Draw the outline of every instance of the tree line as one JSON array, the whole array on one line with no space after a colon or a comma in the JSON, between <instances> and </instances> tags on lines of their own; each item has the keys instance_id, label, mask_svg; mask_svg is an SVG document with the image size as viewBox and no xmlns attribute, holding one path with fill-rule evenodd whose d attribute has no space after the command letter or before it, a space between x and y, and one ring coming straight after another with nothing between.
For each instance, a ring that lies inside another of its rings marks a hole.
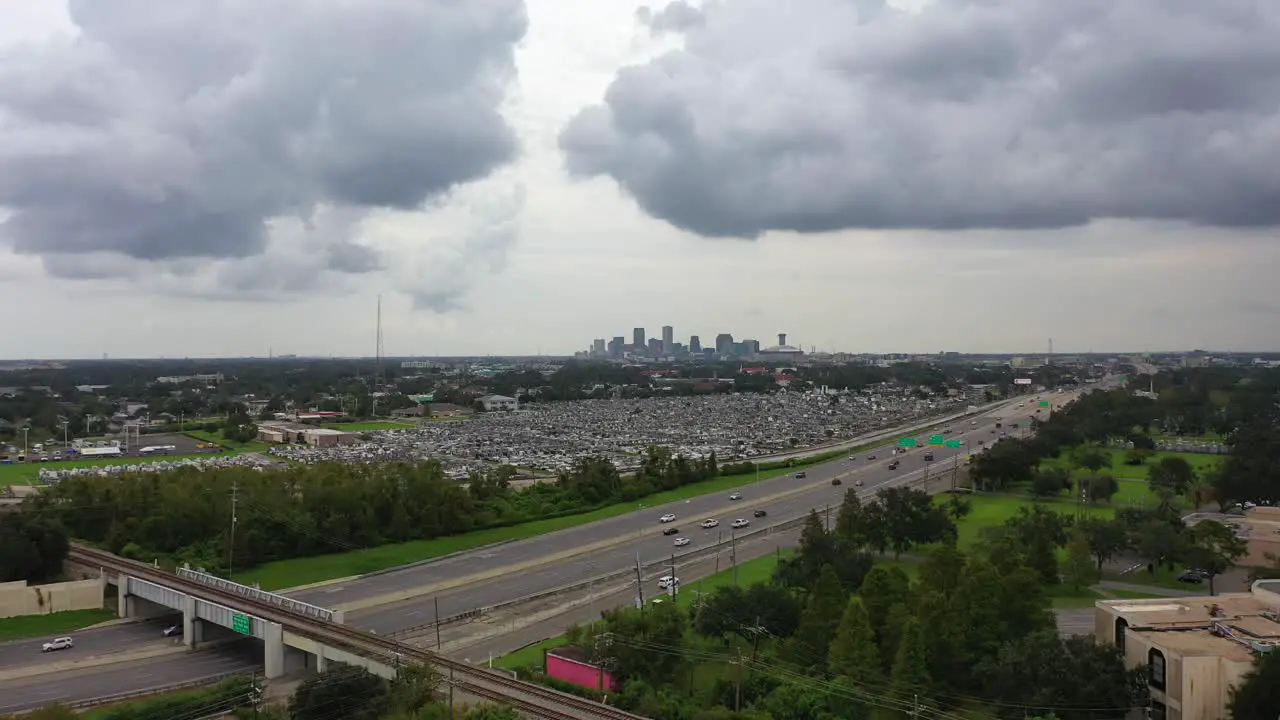
<instances>
[{"instance_id":1,"label":"tree line","mask_svg":"<svg viewBox=\"0 0 1280 720\"><path fill-rule=\"evenodd\" d=\"M929 542L915 581L899 565L876 564L878 515L885 512L885 497L863 504L852 491L846 494L829 531L817 512L806 518L798 551L778 564L769 582L747 587L728 586L699 597L687 607L669 601L605 612L598 623L570 629L569 640L623 681L622 691L610 698L626 709L657 720L893 720L986 708L1004 719L1055 716L1061 720L1117 720L1146 700L1144 669L1125 669L1121 652L1087 637L1058 637L1044 578L1021 535L1026 518L980 540L971 551L960 551L951 532ZM546 680L558 688L591 695L591 691Z\"/></svg>"},{"instance_id":2,"label":"tree line","mask_svg":"<svg viewBox=\"0 0 1280 720\"><path fill-rule=\"evenodd\" d=\"M238 567L420 539L428 539L582 512L707 480L720 474L715 457L693 460L653 447L634 475L623 476L607 458L583 458L553 481L516 489L509 484L516 471L509 465L473 475L465 487L448 478L438 460L420 463L291 465L260 470L240 467L192 468L102 476L72 476L25 502L21 515L36 527L65 528L65 533L127 557L149 561L158 558L225 573L233 560ZM7 566L39 576L39 559L58 556L58 545L36 544L40 551L2 552ZM1 547L20 549L32 536L5 532L0 541L15 543ZM230 521L233 501L237 520L233 536ZM65 555L65 534L60 551Z\"/></svg>"}]
</instances>

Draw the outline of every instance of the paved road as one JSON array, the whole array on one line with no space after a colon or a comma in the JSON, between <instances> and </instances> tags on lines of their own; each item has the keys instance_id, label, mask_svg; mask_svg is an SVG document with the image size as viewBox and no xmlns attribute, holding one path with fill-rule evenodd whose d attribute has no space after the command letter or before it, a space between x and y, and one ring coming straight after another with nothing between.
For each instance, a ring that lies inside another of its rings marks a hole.
<instances>
[{"instance_id":1,"label":"paved road","mask_svg":"<svg viewBox=\"0 0 1280 720\"><path fill-rule=\"evenodd\" d=\"M262 666L261 649L255 642L233 647L225 646L188 654L62 673L0 683L0 714L8 714L36 708L56 702L68 703L167 686L231 672L250 672Z\"/></svg>"},{"instance_id":2,"label":"paved road","mask_svg":"<svg viewBox=\"0 0 1280 720\"><path fill-rule=\"evenodd\" d=\"M74 637L75 645L73 649L44 654L40 652L42 644L53 637L31 638L0 643L0 671L22 666L41 663L53 663L130 651L159 642L166 642L161 635L162 629L174 623L174 619L157 619L106 627L93 630L65 633Z\"/></svg>"},{"instance_id":3,"label":"paved road","mask_svg":"<svg viewBox=\"0 0 1280 720\"><path fill-rule=\"evenodd\" d=\"M850 458L807 468L804 481L789 475L742 487L743 500L733 503L725 492L647 509L606 521L444 559L439 562L342 585L298 593L304 599L322 606L351 601L374 594L416 587L506 567L512 570L491 579L441 592L437 597L422 597L348 613L347 623L384 634L435 621L434 605L438 599L441 618L560 587L634 565L637 554L644 563L660 561L675 551L687 551L731 538L730 523L735 518L750 519L754 530L765 522L772 525L802 517L814 509L823 514L828 506L833 516L843 494L857 480L863 480L862 492L869 495L887 482L922 481L925 473L924 449L916 449L898 457L902 466L894 472L887 469L894 447L888 444ZM949 485L953 456L967 454L981 441L992 441L997 416L1006 424L1017 421L1024 429L1034 408L1006 408L970 421L956 421L948 438L963 438L967 444L961 449L934 448L930 474L939 474L930 484L935 490ZM634 537L634 541L534 569L521 569L517 566L576 547L624 536ZM673 538L661 534L664 527L676 526L692 543L684 548L673 548ZM810 488L805 492L763 505L752 500L799 487ZM709 531L698 527L703 518L718 518L720 526ZM676 522L661 526L658 518L669 512L677 515ZM755 509L764 509L770 514L764 519L751 518ZM843 486L831 486L832 478L845 477Z\"/></svg>"}]
</instances>

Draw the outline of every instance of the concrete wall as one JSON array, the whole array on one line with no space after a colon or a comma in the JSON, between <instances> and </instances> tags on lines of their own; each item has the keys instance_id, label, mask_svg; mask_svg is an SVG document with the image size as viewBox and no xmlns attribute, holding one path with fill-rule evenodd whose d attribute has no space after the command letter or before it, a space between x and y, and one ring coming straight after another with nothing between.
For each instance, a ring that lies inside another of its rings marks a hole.
<instances>
[{"instance_id":1,"label":"concrete wall","mask_svg":"<svg viewBox=\"0 0 1280 720\"><path fill-rule=\"evenodd\" d=\"M101 578L92 579L32 586L23 581L0 583L0 618L28 615L45 614L72 610L103 609L105 584Z\"/></svg>"},{"instance_id":2,"label":"concrete wall","mask_svg":"<svg viewBox=\"0 0 1280 720\"><path fill-rule=\"evenodd\" d=\"M545 670L548 676L583 687L614 692L619 690L619 684L610 672L603 670L596 666L547 653Z\"/></svg>"}]
</instances>

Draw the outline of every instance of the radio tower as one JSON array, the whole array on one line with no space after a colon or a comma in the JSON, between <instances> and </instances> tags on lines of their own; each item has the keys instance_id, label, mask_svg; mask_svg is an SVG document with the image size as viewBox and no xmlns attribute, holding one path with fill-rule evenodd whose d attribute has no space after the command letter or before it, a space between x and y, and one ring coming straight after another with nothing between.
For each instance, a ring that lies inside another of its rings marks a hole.
<instances>
[{"instance_id":1,"label":"radio tower","mask_svg":"<svg viewBox=\"0 0 1280 720\"><path fill-rule=\"evenodd\" d=\"M1051 363L1054 352L1053 347L1053 342L1052 338L1048 338L1048 346L1047 350L1048 354L1046 360L1047 364Z\"/></svg>"},{"instance_id":2,"label":"radio tower","mask_svg":"<svg viewBox=\"0 0 1280 720\"><path fill-rule=\"evenodd\" d=\"M381 392L385 383L385 379L383 367L384 347L383 334L381 320L381 294L377 298L376 331L375 371L371 395L373 416L377 416L377 393Z\"/></svg>"}]
</instances>

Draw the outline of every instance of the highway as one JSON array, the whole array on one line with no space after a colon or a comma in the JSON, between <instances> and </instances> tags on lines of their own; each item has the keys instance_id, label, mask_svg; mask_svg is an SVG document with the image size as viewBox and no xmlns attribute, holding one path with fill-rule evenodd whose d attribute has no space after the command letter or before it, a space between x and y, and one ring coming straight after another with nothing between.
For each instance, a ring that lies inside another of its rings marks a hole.
<instances>
[{"instance_id":1,"label":"highway","mask_svg":"<svg viewBox=\"0 0 1280 720\"><path fill-rule=\"evenodd\" d=\"M233 646L222 646L207 652L199 652L135 662L124 662L108 666L60 672L0 683L0 714L9 714L41 707L55 702L70 703L112 696L120 693L144 691L151 688L161 689L178 684L229 673L249 673L262 667L261 647L257 643L247 642Z\"/></svg>"},{"instance_id":2,"label":"highway","mask_svg":"<svg viewBox=\"0 0 1280 720\"><path fill-rule=\"evenodd\" d=\"M40 662L62 662L135 650L173 642L162 637L162 630L175 622L175 618L167 618L109 626L89 631L69 633L75 640L75 648L47 654L41 654L41 644L53 638L45 637L17 640L0 643L0 674L7 670ZM182 618L175 616L178 623Z\"/></svg>"},{"instance_id":3,"label":"highway","mask_svg":"<svg viewBox=\"0 0 1280 720\"><path fill-rule=\"evenodd\" d=\"M815 510L822 514L829 505L833 516L845 492L861 479L860 493L868 496L890 481L913 482L922 481L928 463L932 490L949 486L954 459L979 449L978 442L998 440L1000 430L994 433L997 416L1010 434L1009 423L1018 423L1024 431L1036 408L1021 406L997 410L969 421L956 421L947 439L964 439L963 448L917 448L895 457L893 443L859 453L855 459L845 458L804 469L807 478L797 479L791 474L742 486L740 501L729 501L729 491L650 508L608 520L504 545L480 549L433 563L337 586L312 590L295 596L322 606L357 600L375 592L383 593L445 582L460 583L433 596L423 596L347 613L347 623L383 634L434 622L436 601L442 618L550 590L634 565L637 553L643 563L658 561L731 537L730 523L739 517L749 520L752 529L793 520ZM618 545L532 568L529 563L614 538L621 540ZM692 542L687 547L675 548L674 537L661 534L667 527L675 527ZM802 488L798 494L766 502L758 499ZM698 526L705 517L719 520L719 526L707 531ZM494 578L461 584L466 577L484 573ZM664 525L658 520L665 513L675 513L677 521ZM751 517L758 508L769 512L766 518ZM900 469L888 470L888 463L899 459ZM926 463L923 458L931 450L936 462ZM837 476L843 480L839 487L830 483ZM656 581L645 591L656 590Z\"/></svg>"},{"instance_id":4,"label":"highway","mask_svg":"<svg viewBox=\"0 0 1280 720\"><path fill-rule=\"evenodd\" d=\"M979 440L989 444L1001 436L993 429L999 416L1010 435L1023 432L1035 410L1022 399L975 418L954 421L946 438L965 440L963 448L916 448L894 458L895 442L803 470L807 478L797 479L791 474L741 486L742 500L729 501L729 491L656 507L637 506L637 512L521 541L482 548L429 563L289 594L320 606L332 607L440 583L452 586L435 594L348 612L346 624L384 634L434 622L437 599L441 617L505 602L634 565L637 553L645 563L669 558L673 551L686 552L730 536L730 524L736 517L750 520L752 529L779 524L831 506L832 520L845 490L862 480L861 493L868 496L890 481L919 481L928 465L933 490L949 485L954 456L978 451ZM0 683L0 712L174 684L237 669L261 668L260 652L246 656L240 648L215 647L201 652L149 661L65 672ZM72 633L78 647L68 652L39 655L40 639L0 644L0 668L67 660L72 651L85 657L148 647L166 622L154 621ZM550 557L618 539L616 546L545 563ZM674 548L672 536L662 536L662 529L673 526L692 541L688 547ZM1074 397L1074 393L1042 395L1057 407ZM721 522L715 530L703 530L697 524L708 516ZM658 518L669 512L677 515L676 522L662 526ZM892 459L899 459L901 467L893 472L887 466ZM751 517L758 508L769 512L766 518ZM793 491L797 494L766 501L762 499ZM925 463L924 453L932 452L936 461ZM85 680L69 683L67 678L82 674ZM1020 423L1021 432L1009 429L1012 422ZM656 583L646 588L646 594L656 590ZM830 484L839 476L842 486ZM485 579L467 580L481 574Z\"/></svg>"}]
</instances>

